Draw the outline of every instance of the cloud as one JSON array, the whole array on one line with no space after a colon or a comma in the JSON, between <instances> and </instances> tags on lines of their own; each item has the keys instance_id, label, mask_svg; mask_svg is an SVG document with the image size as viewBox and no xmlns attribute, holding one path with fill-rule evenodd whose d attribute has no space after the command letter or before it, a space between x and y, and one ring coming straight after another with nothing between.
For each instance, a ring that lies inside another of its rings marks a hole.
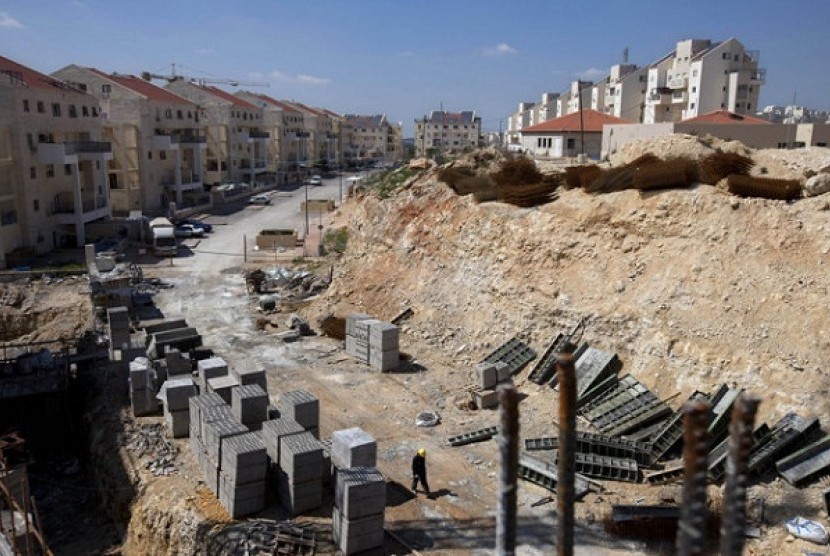
<instances>
[{"instance_id":1,"label":"cloud","mask_svg":"<svg viewBox=\"0 0 830 556\"><path fill-rule=\"evenodd\" d=\"M591 67L575 74L579 79L584 80L593 81L597 80L606 75L607 72L600 69L593 67Z\"/></svg>"},{"instance_id":2,"label":"cloud","mask_svg":"<svg viewBox=\"0 0 830 556\"><path fill-rule=\"evenodd\" d=\"M23 29L25 26L18 20L12 17L6 12L0 12L0 27L4 27L17 28Z\"/></svg>"},{"instance_id":3,"label":"cloud","mask_svg":"<svg viewBox=\"0 0 830 556\"><path fill-rule=\"evenodd\" d=\"M197 48L196 50L195 48L195 53L202 55L212 54L216 51L210 48Z\"/></svg>"},{"instance_id":4,"label":"cloud","mask_svg":"<svg viewBox=\"0 0 830 556\"><path fill-rule=\"evenodd\" d=\"M290 74L277 70L273 70L265 76L258 72L251 74L252 76L256 75L270 79L277 82L298 84L303 85L324 85L330 83L331 79L304 74Z\"/></svg>"},{"instance_id":5,"label":"cloud","mask_svg":"<svg viewBox=\"0 0 830 556\"><path fill-rule=\"evenodd\" d=\"M507 55L518 54L518 50L517 50L506 43L501 43L494 47L490 48L486 48L484 51L484 55L489 56L500 56Z\"/></svg>"}]
</instances>

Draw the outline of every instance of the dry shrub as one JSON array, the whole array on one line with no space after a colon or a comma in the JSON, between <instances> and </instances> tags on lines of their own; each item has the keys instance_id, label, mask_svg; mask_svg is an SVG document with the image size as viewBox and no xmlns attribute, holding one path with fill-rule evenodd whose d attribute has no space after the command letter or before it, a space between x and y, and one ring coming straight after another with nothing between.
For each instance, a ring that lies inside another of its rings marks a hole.
<instances>
[{"instance_id":1,"label":"dry shrub","mask_svg":"<svg viewBox=\"0 0 830 556\"><path fill-rule=\"evenodd\" d=\"M751 159L736 153L727 153L718 151L702 159L699 163L700 182L710 184L717 184L720 180L732 175L748 175L754 163Z\"/></svg>"},{"instance_id":2,"label":"dry shrub","mask_svg":"<svg viewBox=\"0 0 830 556\"><path fill-rule=\"evenodd\" d=\"M789 200L797 198L801 195L801 183L797 180L789 180L765 178L753 177L742 175L731 175L726 178L727 182L727 188L729 192L738 195L780 200Z\"/></svg>"},{"instance_id":3,"label":"dry shrub","mask_svg":"<svg viewBox=\"0 0 830 556\"><path fill-rule=\"evenodd\" d=\"M447 167L440 170L437 178L445 183L458 194L457 189L459 182L466 178L475 176L475 173L472 169L464 167Z\"/></svg>"},{"instance_id":4,"label":"dry shrub","mask_svg":"<svg viewBox=\"0 0 830 556\"><path fill-rule=\"evenodd\" d=\"M568 189L573 189L581 187L585 187L593 181L601 173L601 169L595 165L589 165L585 166L573 166L565 168L565 187Z\"/></svg>"},{"instance_id":5,"label":"dry shrub","mask_svg":"<svg viewBox=\"0 0 830 556\"><path fill-rule=\"evenodd\" d=\"M500 201L524 208L530 208L548 203L555 199L555 194L558 184L540 182L535 184L515 185L497 189L498 193L498 198Z\"/></svg>"},{"instance_id":6,"label":"dry shrub","mask_svg":"<svg viewBox=\"0 0 830 556\"><path fill-rule=\"evenodd\" d=\"M502 162L499 170L491 176L498 187L533 184L541 182L543 177L532 160L523 157L512 159L508 159Z\"/></svg>"},{"instance_id":7,"label":"dry shrub","mask_svg":"<svg viewBox=\"0 0 830 556\"><path fill-rule=\"evenodd\" d=\"M609 193L632 188L633 182L633 175L637 169L627 166L615 168L601 172L588 186L583 188L590 193Z\"/></svg>"},{"instance_id":8,"label":"dry shrub","mask_svg":"<svg viewBox=\"0 0 830 556\"><path fill-rule=\"evenodd\" d=\"M346 319L332 315L328 315L319 320L319 327L323 335L340 340L345 340Z\"/></svg>"},{"instance_id":9,"label":"dry shrub","mask_svg":"<svg viewBox=\"0 0 830 556\"><path fill-rule=\"evenodd\" d=\"M491 188L493 189L488 189L477 191L473 194L474 199L477 203L481 203L494 201L498 200L498 194L495 188Z\"/></svg>"},{"instance_id":10,"label":"dry shrub","mask_svg":"<svg viewBox=\"0 0 830 556\"><path fill-rule=\"evenodd\" d=\"M632 186L637 189L646 190L665 188L683 188L688 187L696 181L697 175L697 166L694 161L680 158L648 164L637 169L634 174Z\"/></svg>"},{"instance_id":11,"label":"dry shrub","mask_svg":"<svg viewBox=\"0 0 830 556\"><path fill-rule=\"evenodd\" d=\"M636 158L624 166L635 169L639 169L649 165L655 164L661 162L661 161L658 157L651 153L644 153L644 154Z\"/></svg>"},{"instance_id":12,"label":"dry shrub","mask_svg":"<svg viewBox=\"0 0 830 556\"><path fill-rule=\"evenodd\" d=\"M491 178L485 175L478 175L462 179L459 183L456 192L460 195L465 195L472 194L478 191L488 190L494 188L494 184Z\"/></svg>"}]
</instances>

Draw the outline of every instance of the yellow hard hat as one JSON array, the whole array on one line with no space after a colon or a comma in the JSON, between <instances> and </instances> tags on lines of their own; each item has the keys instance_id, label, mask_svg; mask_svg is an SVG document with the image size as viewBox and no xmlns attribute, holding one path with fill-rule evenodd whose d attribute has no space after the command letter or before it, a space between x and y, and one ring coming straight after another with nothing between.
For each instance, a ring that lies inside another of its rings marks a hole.
<instances>
[{"instance_id":1,"label":"yellow hard hat","mask_svg":"<svg viewBox=\"0 0 830 556\"><path fill-rule=\"evenodd\" d=\"M417 452L421 457L424 457L426 454L426 450L423 448L419 448Z\"/></svg>"}]
</instances>

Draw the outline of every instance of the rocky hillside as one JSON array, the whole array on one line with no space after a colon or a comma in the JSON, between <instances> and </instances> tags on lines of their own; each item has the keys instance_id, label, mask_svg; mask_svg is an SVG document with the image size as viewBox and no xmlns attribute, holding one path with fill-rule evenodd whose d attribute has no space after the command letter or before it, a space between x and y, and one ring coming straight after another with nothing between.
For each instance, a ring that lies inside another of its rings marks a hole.
<instances>
[{"instance_id":1,"label":"rocky hillside","mask_svg":"<svg viewBox=\"0 0 830 556\"><path fill-rule=\"evenodd\" d=\"M678 392L684 397L696 389L711 390L724 381L762 394L761 418L771 419L795 409L805 415L827 415L830 409L829 333L825 307L830 281L827 266L830 249L830 206L826 195L789 202L734 197L708 184L688 189L641 193L633 190L592 197L580 190L561 191L556 201L531 210L498 203L477 204L470 196L460 197L439 181L435 170L422 173L386 200L370 193L345 207L340 220L350 231L347 253L335 271L335 281L316 311L342 314L358 309L387 319L408 305L415 313L404 329L403 347L417 356L426 349L438 354L447 366L467 369L505 339L518 334L541 351L551 336L584 319L587 342L619 353L625 369L666 397ZM464 374L446 381L459 382L470 378Z\"/></svg>"}]
</instances>

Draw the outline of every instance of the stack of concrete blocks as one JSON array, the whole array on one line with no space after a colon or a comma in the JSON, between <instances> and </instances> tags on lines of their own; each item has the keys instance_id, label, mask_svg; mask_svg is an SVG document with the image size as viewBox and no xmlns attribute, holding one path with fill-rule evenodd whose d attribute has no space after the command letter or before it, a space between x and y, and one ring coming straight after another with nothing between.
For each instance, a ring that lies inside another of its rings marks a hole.
<instances>
[{"instance_id":1,"label":"stack of concrete blocks","mask_svg":"<svg viewBox=\"0 0 830 556\"><path fill-rule=\"evenodd\" d=\"M189 399L199 394L191 376L180 376L166 381L162 386L160 393L164 404L164 414L170 435L174 438L188 437L190 430L190 416Z\"/></svg>"},{"instance_id":2,"label":"stack of concrete blocks","mask_svg":"<svg viewBox=\"0 0 830 556\"><path fill-rule=\"evenodd\" d=\"M282 440L290 436L305 433L305 429L298 423L292 419L281 417L264 421L262 428L262 438L266 447L266 451L275 473L279 465L280 444Z\"/></svg>"},{"instance_id":3,"label":"stack of concrete blocks","mask_svg":"<svg viewBox=\"0 0 830 556\"><path fill-rule=\"evenodd\" d=\"M281 417L291 419L300 424L305 430L309 432L317 439L319 439L319 402L318 398L309 392L304 390L297 390L284 393L280 398L279 403L279 409Z\"/></svg>"},{"instance_id":4,"label":"stack of concrete blocks","mask_svg":"<svg viewBox=\"0 0 830 556\"><path fill-rule=\"evenodd\" d=\"M293 516L322 507L323 483L323 446L309 431L280 438L279 465L277 472L277 495L282 505Z\"/></svg>"},{"instance_id":5,"label":"stack of concrete blocks","mask_svg":"<svg viewBox=\"0 0 830 556\"><path fill-rule=\"evenodd\" d=\"M203 394L190 399L191 422L190 441L195 459L197 460L208 485L211 486L211 480L215 484L216 469L217 465L209 456L206 444L206 432L209 424L220 420L232 420L232 410L217 394Z\"/></svg>"},{"instance_id":6,"label":"stack of concrete blocks","mask_svg":"<svg viewBox=\"0 0 830 556\"><path fill-rule=\"evenodd\" d=\"M221 466L226 442L232 437L251 432L246 427L231 417L223 418L204 423L202 431L206 454L205 469L205 482L217 496L219 495ZM201 412L204 417L217 408L213 407Z\"/></svg>"},{"instance_id":7,"label":"stack of concrete blocks","mask_svg":"<svg viewBox=\"0 0 830 556\"><path fill-rule=\"evenodd\" d=\"M226 375L207 379L207 392L213 392L221 396L224 401L230 404L232 400L232 393L239 385L236 379L230 375Z\"/></svg>"},{"instance_id":8,"label":"stack of concrete blocks","mask_svg":"<svg viewBox=\"0 0 830 556\"><path fill-rule=\"evenodd\" d=\"M368 326L364 322L372 319L369 315L358 313L347 314L346 323L346 330L345 347L348 354L367 364L370 362Z\"/></svg>"},{"instance_id":9,"label":"stack of concrete blocks","mask_svg":"<svg viewBox=\"0 0 830 556\"><path fill-rule=\"evenodd\" d=\"M267 382L265 370L251 366L245 366L240 368L235 368L230 371L231 376L236 379L236 380L240 386L253 385L257 385L267 392Z\"/></svg>"},{"instance_id":10,"label":"stack of concrete blocks","mask_svg":"<svg viewBox=\"0 0 830 556\"><path fill-rule=\"evenodd\" d=\"M145 416L155 413L158 409L158 402L156 398L155 383L155 375L149 360L140 356L129 363L129 390L131 405L134 416Z\"/></svg>"},{"instance_id":11,"label":"stack of concrete blocks","mask_svg":"<svg viewBox=\"0 0 830 556\"><path fill-rule=\"evenodd\" d=\"M220 377L228 375L228 366L224 359L220 357L210 357L198 361L196 366L197 372L197 383L203 393L208 392L208 380L212 378Z\"/></svg>"},{"instance_id":12,"label":"stack of concrete blocks","mask_svg":"<svg viewBox=\"0 0 830 556\"><path fill-rule=\"evenodd\" d=\"M125 344L130 345L130 328L131 324L128 309L125 307L114 307L107 309L107 320L108 318L107 330L110 343L109 346L109 357L111 361L116 361L116 351L120 351Z\"/></svg>"},{"instance_id":13,"label":"stack of concrete blocks","mask_svg":"<svg viewBox=\"0 0 830 556\"><path fill-rule=\"evenodd\" d=\"M258 384L252 384L250 385L241 385L232 389L231 394L231 401L232 411L235 418L244 425L253 431L259 431L262 427L262 423L267 420L267 409L269 400L268 395Z\"/></svg>"},{"instance_id":14,"label":"stack of concrete blocks","mask_svg":"<svg viewBox=\"0 0 830 556\"><path fill-rule=\"evenodd\" d=\"M341 551L346 555L354 554L384 546L384 513L386 502L386 486L384 476L375 467L356 467L340 470L337 474L332 518L333 540Z\"/></svg>"},{"instance_id":15,"label":"stack of concrete blocks","mask_svg":"<svg viewBox=\"0 0 830 556\"><path fill-rule=\"evenodd\" d=\"M181 350L175 349L169 349L165 354L165 359L168 377L173 377L183 375L192 375L192 365L190 361L189 355L182 354Z\"/></svg>"},{"instance_id":16,"label":"stack of concrete blocks","mask_svg":"<svg viewBox=\"0 0 830 556\"><path fill-rule=\"evenodd\" d=\"M391 323L371 318L363 314L351 314L347 316L346 329L346 352L350 355L369 365L374 369L384 372L392 370L398 367L400 363L399 340L399 328Z\"/></svg>"},{"instance_id":17,"label":"stack of concrete blocks","mask_svg":"<svg viewBox=\"0 0 830 556\"><path fill-rule=\"evenodd\" d=\"M331 488L332 466L331 452L332 442L331 437L327 439L321 439L320 441L323 448L323 463L322 467L323 471L323 487Z\"/></svg>"},{"instance_id":18,"label":"stack of concrete blocks","mask_svg":"<svg viewBox=\"0 0 830 556\"><path fill-rule=\"evenodd\" d=\"M143 334L132 334L128 343L121 346L120 355L120 360L124 365L140 357L143 358L146 356L146 350L143 338Z\"/></svg>"},{"instance_id":19,"label":"stack of concrete blocks","mask_svg":"<svg viewBox=\"0 0 830 556\"><path fill-rule=\"evenodd\" d=\"M498 398L498 393L496 389L499 384L511 381L510 369L505 363L501 362L493 363L483 362L476 365L476 377L477 387L474 393L477 406L481 409L487 409L497 407L499 403Z\"/></svg>"},{"instance_id":20,"label":"stack of concrete blocks","mask_svg":"<svg viewBox=\"0 0 830 556\"><path fill-rule=\"evenodd\" d=\"M331 443L331 462L336 470L346 469L356 467L375 467L377 456L377 444L374 438L364 430L358 427L336 431L332 434Z\"/></svg>"},{"instance_id":21,"label":"stack of concrete blocks","mask_svg":"<svg viewBox=\"0 0 830 556\"><path fill-rule=\"evenodd\" d=\"M224 440L223 444L218 499L234 519L259 512L264 508L266 488L265 482L267 470L267 458L265 446L256 433L247 433L231 437Z\"/></svg>"},{"instance_id":22,"label":"stack of concrete blocks","mask_svg":"<svg viewBox=\"0 0 830 556\"><path fill-rule=\"evenodd\" d=\"M189 350L202 345L202 338L195 327L182 327L148 334L149 344L148 342L147 353L148 357L155 359L163 357L168 349L175 348Z\"/></svg>"}]
</instances>

